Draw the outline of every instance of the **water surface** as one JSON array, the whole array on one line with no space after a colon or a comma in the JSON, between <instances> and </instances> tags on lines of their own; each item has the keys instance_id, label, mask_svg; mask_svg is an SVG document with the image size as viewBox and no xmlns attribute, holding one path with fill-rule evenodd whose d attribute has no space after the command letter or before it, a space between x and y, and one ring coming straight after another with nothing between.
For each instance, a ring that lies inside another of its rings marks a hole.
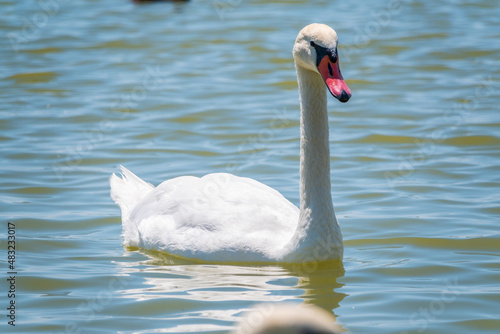
<instances>
[{"instance_id":1,"label":"water surface","mask_svg":"<svg viewBox=\"0 0 500 334\"><path fill-rule=\"evenodd\" d=\"M231 329L244 311L261 302L313 303L333 312L344 327L354 333L498 333L500 329L500 194L500 126L499 101L500 13L497 1L375 1L359 3L332 1L194 1L138 5L122 0L102 1L53 1L51 6L35 1L3 1L0 46L0 129L2 250L7 251L7 220L16 223L17 323L13 329L3 316L1 331L25 333L117 333L184 332L224 333ZM339 34L341 68L354 97L345 105L329 100L332 196L345 241L344 266L236 266L189 263L158 253L122 248L120 212L109 197L108 177L122 164L152 184L181 175L201 175L216 171L251 177L270 185L298 205L299 123L298 94L291 49L299 29L313 21L332 25ZM3 310L9 303L4 286L1 301ZM7 276L6 255L1 258Z\"/></svg>"}]
</instances>

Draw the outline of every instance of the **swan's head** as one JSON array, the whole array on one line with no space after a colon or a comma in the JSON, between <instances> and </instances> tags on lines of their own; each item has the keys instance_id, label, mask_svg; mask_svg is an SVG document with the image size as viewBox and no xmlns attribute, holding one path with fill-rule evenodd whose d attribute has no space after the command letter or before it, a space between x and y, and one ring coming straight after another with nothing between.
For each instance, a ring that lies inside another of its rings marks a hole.
<instances>
[{"instance_id":1,"label":"swan's head","mask_svg":"<svg viewBox=\"0 0 500 334\"><path fill-rule=\"evenodd\" d=\"M293 53L296 65L317 73L321 76L331 94L341 102L346 102L351 98L351 93L341 74L337 49L338 39L336 32L327 25L314 23L307 26L300 31L297 38L294 46Z\"/></svg>"}]
</instances>

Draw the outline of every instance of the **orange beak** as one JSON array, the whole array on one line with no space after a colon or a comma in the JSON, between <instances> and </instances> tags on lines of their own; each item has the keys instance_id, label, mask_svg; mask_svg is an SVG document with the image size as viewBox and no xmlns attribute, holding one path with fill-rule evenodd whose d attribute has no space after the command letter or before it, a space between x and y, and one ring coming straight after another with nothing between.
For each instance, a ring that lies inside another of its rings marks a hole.
<instances>
[{"instance_id":1,"label":"orange beak","mask_svg":"<svg viewBox=\"0 0 500 334\"><path fill-rule=\"evenodd\" d=\"M334 63L327 54L321 60L318 66L318 69L329 90L331 94L341 102L347 102L351 96L351 92L344 80L341 73L339 65L338 55Z\"/></svg>"}]
</instances>

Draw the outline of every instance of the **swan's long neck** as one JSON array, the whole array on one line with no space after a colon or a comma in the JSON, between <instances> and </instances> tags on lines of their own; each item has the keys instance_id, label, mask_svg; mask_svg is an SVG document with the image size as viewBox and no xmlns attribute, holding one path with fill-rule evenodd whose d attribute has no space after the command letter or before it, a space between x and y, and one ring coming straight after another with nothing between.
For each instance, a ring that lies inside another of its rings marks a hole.
<instances>
[{"instance_id":1,"label":"swan's long neck","mask_svg":"<svg viewBox=\"0 0 500 334\"><path fill-rule=\"evenodd\" d=\"M329 127L328 123L326 87L320 76L313 72L297 66L300 100L301 113L300 124L301 131L300 136L300 207L301 213L305 213L308 208L312 214L321 216L325 215L333 216L333 210L330 181Z\"/></svg>"},{"instance_id":2,"label":"swan's long neck","mask_svg":"<svg viewBox=\"0 0 500 334\"><path fill-rule=\"evenodd\" d=\"M301 113L300 124L301 131L300 136L300 216L296 232L289 245L294 248L293 257L295 261L297 257L304 257L308 261L317 261L335 258L342 258L342 235L335 216L331 195L330 174L329 132L327 106L327 93L325 84L319 74L310 71L296 64L299 88Z\"/></svg>"}]
</instances>

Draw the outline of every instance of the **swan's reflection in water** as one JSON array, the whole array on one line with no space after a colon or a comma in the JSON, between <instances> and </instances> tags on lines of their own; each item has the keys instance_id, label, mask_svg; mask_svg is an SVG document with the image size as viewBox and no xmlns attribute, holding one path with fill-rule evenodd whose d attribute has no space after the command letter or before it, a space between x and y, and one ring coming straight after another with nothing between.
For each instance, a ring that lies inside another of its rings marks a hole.
<instances>
[{"instance_id":1,"label":"swan's reflection in water","mask_svg":"<svg viewBox=\"0 0 500 334\"><path fill-rule=\"evenodd\" d=\"M300 279L294 289L303 289L303 294L299 296L304 302L321 307L326 310L334 311L347 294L338 291L344 284L338 283L338 279L344 276L345 272L342 262L337 261L333 262L311 263L292 265L289 273Z\"/></svg>"},{"instance_id":2,"label":"swan's reflection in water","mask_svg":"<svg viewBox=\"0 0 500 334\"><path fill-rule=\"evenodd\" d=\"M250 265L200 264L176 258L161 252L152 251L140 252L135 255L144 254L149 258L134 262L126 262L120 263L122 274L134 276L134 282L142 281L141 285L128 286L119 293L124 297L133 299L141 305L141 312L146 313L149 306L155 317L161 314L167 327L161 331L227 331L239 320L244 312L261 303L302 302L314 304L333 313L346 295L338 291L343 286L336 281L345 274L341 262L316 264L274 265Z\"/></svg>"}]
</instances>

